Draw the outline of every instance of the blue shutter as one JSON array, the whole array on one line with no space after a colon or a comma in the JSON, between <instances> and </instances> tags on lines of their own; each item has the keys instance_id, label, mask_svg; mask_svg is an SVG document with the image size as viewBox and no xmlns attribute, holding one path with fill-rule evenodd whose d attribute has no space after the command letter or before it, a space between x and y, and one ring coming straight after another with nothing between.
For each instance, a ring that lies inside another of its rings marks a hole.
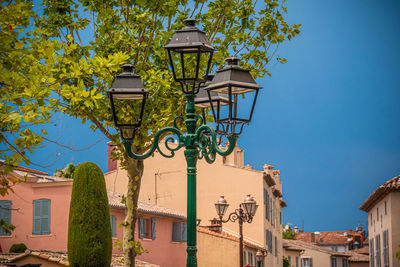
<instances>
[{"instance_id":1,"label":"blue shutter","mask_svg":"<svg viewBox=\"0 0 400 267\"><path fill-rule=\"evenodd\" d=\"M41 202L41 235L50 234L50 205L51 203L49 199L42 199Z\"/></svg>"},{"instance_id":2,"label":"blue shutter","mask_svg":"<svg viewBox=\"0 0 400 267\"><path fill-rule=\"evenodd\" d=\"M144 238L144 221L142 217L139 217L138 225L139 227L139 238Z\"/></svg>"},{"instance_id":3,"label":"blue shutter","mask_svg":"<svg viewBox=\"0 0 400 267\"><path fill-rule=\"evenodd\" d=\"M9 225L11 224L11 201L6 201L2 200L4 201L0 201L0 220L2 220ZM9 235L12 233L6 233L4 232L2 227L0 227L0 235Z\"/></svg>"},{"instance_id":4,"label":"blue shutter","mask_svg":"<svg viewBox=\"0 0 400 267\"><path fill-rule=\"evenodd\" d=\"M187 223L185 222L183 222L181 223L182 227L182 234L181 238L182 242L187 242Z\"/></svg>"},{"instance_id":5,"label":"blue shutter","mask_svg":"<svg viewBox=\"0 0 400 267\"><path fill-rule=\"evenodd\" d=\"M114 215L110 215L110 221L112 233L112 237L116 237L117 236L116 233L116 216Z\"/></svg>"},{"instance_id":6,"label":"blue shutter","mask_svg":"<svg viewBox=\"0 0 400 267\"><path fill-rule=\"evenodd\" d=\"M156 238L156 220L155 218L151 218L151 237L154 241Z\"/></svg>"},{"instance_id":7,"label":"blue shutter","mask_svg":"<svg viewBox=\"0 0 400 267\"><path fill-rule=\"evenodd\" d=\"M313 261L311 257L310 260L310 267L313 267Z\"/></svg>"},{"instance_id":8,"label":"blue shutter","mask_svg":"<svg viewBox=\"0 0 400 267\"><path fill-rule=\"evenodd\" d=\"M179 240L180 228L180 223L178 222L173 222L172 239L172 241L177 242L181 241Z\"/></svg>"},{"instance_id":9,"label":"blue shutter","mask_svg":"<svg viewBox=\"0 0 400 267\"><path fill-rule=\"evenodd\" d=\"M247 264L247 262L246 255L247 255L245 251L243 252L244 254L244 259L243 263L246 264Z\"/></svg>"},{"instance_id":10,"label":"blue shutter","mask_svg":"<svg viewBox=\"0 0 400 267\"><path fill-rule=\"evenodd\" d=\"M33 235L40 235L41 225L40 227L41 221L41 201L39 200L34 200L33 203Z\"/></svg>"},{"instance_id":11,"label":"blue shutter","mask_svg":"<svg viewBox=\"0 0 400 267\"><path fill-rule=\"evenodd\" d=\"M269 220L270 218L270 206L269 195L267 191L266 193L266 198L267 196L266 202L267 200L266 205L266 219Z\"/></svg>"}]
</instances>

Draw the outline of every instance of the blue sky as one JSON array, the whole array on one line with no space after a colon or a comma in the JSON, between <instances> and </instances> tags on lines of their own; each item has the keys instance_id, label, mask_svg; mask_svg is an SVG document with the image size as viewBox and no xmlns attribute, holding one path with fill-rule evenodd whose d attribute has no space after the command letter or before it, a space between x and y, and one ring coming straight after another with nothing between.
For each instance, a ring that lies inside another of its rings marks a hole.
<instances>
[{"instance_id":1,"label":"blue sky","mask_svg":"<svg viewBox=\"0 0 400 267\"><path fill-rule=\"evenodd\" d=\"M343 230L354 228L361 222L366 227L367 215L358 208L376 187L400 173L400 84L399 80L400 62L399 42L400 2L391 0L377 2L370 0L335 1L317 0L288 0L288 17L289 23L302 23L301 36L279 47L279 55L290 61L283 65L278 64L272 70L273 76L256 81L263 87L258 100L252 123L246 127L239 139L239 144L245 151L245 162L260 170L266 162L281 170L281 176L284 186L284 198L288 205L284 210L284 222L300 226L304 225L306 231ZM54 145L48 145L34 154L32 160L37 163L50 162L59 153L64 156L48 169L61 168L73 160L78 163L85 161L94 161L105 171L107 167L107 156L105 140L90 148L79 152L60 150ZM82 126L80 122L60 115L48 129L49 135L54 139L58 137L65 144L81 148L103 138L102 134L92 132L86 124Z\"/></svg>"}]
</instances>

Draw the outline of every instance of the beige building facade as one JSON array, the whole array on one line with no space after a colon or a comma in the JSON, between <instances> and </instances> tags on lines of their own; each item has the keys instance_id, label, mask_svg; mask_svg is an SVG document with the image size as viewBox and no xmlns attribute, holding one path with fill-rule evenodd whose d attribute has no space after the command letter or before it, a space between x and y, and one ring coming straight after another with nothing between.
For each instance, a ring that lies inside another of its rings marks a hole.
<instances>
[{"instance_id":1,"label":"beige building facade","mask_svg":"<svg viewBox=\"0 0 400 267\"><path fill-rule=\"evenodd\" d=\"M284 247L292 247L300 249L304 249L302 250L300 259L297 264L296 260L292 261L290 267L349 267L349 259L350 255L345 252L336 252L332 250L321 247L310 243L297 240L284 240ZM285 254L289 256L290 251L286 250Z\"/></svg>"},{"instance_id":2,"label":"beige building facade","mask_svg":"<svg viewBox=\"0 0 400 267\"><path fill-rule=\"evenodd\" d=\"M197 165L197 218L203 226L209 225L210 220L217 217L214 204L222 194L230 205L225 218L243 202L247 194L251 194L259 206L256 214L251 224L243 223L243 229L244 237L262 245L269 252L264 262L264 266L273 266L281 267L283 255L282 248L282 231L281 227L282 213L282 206L286 205L282 199L282 184L279 178L280 172L269 165L264 165L263 171L255 170L250 166L244 166L244 151L237 146L230 156L224 157L218 156L213 164L209 164L202 160L198 160ZM186 213L187 184L186 163L182 149L175 154L173 159L164 158L158 153L144 161L144 170L139 199L154 204L170 208L179 212ZM120 168L118 163L109 161L109 170L105 175L107 189L126 194L128 179L126 172ZM238 222L230 222L223 225L227 230L238 233Z\"/></svg>"},{"instance_id":3,"label":"beige building facade","mask_svg":"<svg viewBox=\"0 0 400 267\"><path fill-rule=\"evenodd\" d=\"M400 267L400 262L396 257L396 253L399 249L400 241L400 175L386 182L375 190L361 206L360 209L368 213L369 246L370 250L370 267Z\"/></svg>"}]
</instances>

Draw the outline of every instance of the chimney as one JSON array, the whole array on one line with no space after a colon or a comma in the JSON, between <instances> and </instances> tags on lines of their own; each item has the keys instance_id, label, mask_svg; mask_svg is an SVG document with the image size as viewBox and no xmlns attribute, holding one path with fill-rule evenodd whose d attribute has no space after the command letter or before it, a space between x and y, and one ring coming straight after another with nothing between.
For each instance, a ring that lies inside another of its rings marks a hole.
<instances>
[{"instance_id":1,"label":"chimney","mask_svg":"<svg viewBox=\"0 0 400 267\"><path fill-rule=\"evenodd\" d=\"M315 234L313 231L311 234L311 242L314 243L315 243Z\"/></svg>"},{"instance_id":2,"label":"chimney","mask_svg":"<svg viewBox=\"0 0 400 267\"><path fill-rule=\"evenodd\" d=\"M108 172L112 171L117 170L117 160L113 160L112 157L112 152L115 148L115 146L110 143L112 142L109 142L107 143L108 147Z\"/></svg>"},{"instance_id":3,"label":"chimney","mask_svg":"<svg viewBox=\"0 0 400 267\"><path fill-rule=\"evenodd\" d=\"M241 149L236 145L236 146L231 154L223 157L223 163L226 165L238 167L244 167L244 151ZM227 142L226 147L228 144Z\"/></svg>"},{"instance_id":4,"label":"chimney","mask_svg":"<svg viewBox=\"0 0 400 267\"><path fill-rule=\"evenodd\" d=\"M294 231L297 235L299 233L299 229L296 225L296 227L294 227Z\"/></svg>"}]
</instances>

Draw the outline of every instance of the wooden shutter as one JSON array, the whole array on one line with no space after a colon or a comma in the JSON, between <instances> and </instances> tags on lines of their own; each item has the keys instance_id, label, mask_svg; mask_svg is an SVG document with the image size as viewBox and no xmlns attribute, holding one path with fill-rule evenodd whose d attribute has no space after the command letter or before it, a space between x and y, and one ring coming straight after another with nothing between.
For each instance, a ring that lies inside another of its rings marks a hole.
<instances>
[{"instance_id":1,"label":"wooden shutter","mask_svg":"<svg viewBox=\"0 0 400 267\"><path fill-rule=\"evenodd\" d=\"M372 237L369 241L370 257L370 267L374 267L374 240Z\"/></svg>"},{"instance_id":2,"label":"wooden shutter","mask_svg":"<svg viewBox=\"0 0 400 267\"><path fill-rule=\"evenodd\" d=\"M172 240L172 241L176 242L180 242L181 241L180 238L181 229L180 224L179 222L173 222Z\"/></svg>"},{"instance_id":3,"label":"wooden shutter","mask_svg":"<svg viewBox=\"0 0 400 267\"><path fill-rule=\"evenodd\" d=\"M151 218L151 239L155 240L156 238L156 220L155 218Z\"/></svg>"},{"instance_id":4,"label":"wooden shutter","mask_svg":"<svg viewBox=\"0 0 400 267\"><path fill-rule=\"evenodd\" d=\"M139 238L144 238L144 219L141 217L139 217L138 225L139 227Z\"/></svg>"},{"instance_id":5,"label":"wooden shutter","mask_svg":"<svg viewBox=\"0 0 400 267\"><path fill-rule=\"evenodd\" d=\"M313 267L313 261L311 257L310 260L310 267Z\"/></svg>"},{"instance_id":6,"label":"wooden shutter","mask_svg":"<svg viewBox=\"0 0 400 267\"><path fill-rule=\"evenodd\" d=\"M187 242L187 223L185 222L183 222L181 223L182 227L181 225L182 229L182 234L181 238L182 242Z\"/></svg>"},{"instance_id":7,"label":"wooden shutter","mask_svg":"<svg viewBox=\"0 0 400 267\"><path fill-rule=\"evenodd\" d=\"M1 219L6 223L10 225L11 223L11 201L6 201L2 200L4 201L0 201L0 219ZM0 229L0 235L9 235L12 233L5 233L2 228L1 226Z\"/></svg>"},{"instance_id":8,"label":"wooden shutter","mask_svg":"<svg viewBox=\"0 0 400 267\"><path fill-rule=\"evenodd\" d=\"M41 225L40 230L42 235L50 234L50 200L48 199L42 199L41 202Z\"/></svg>"},{"instance_id":9,"label":"wooden shutter","mask_svg":"<svg viewBox=\"0 0 400 267\"><path fill-rule=\"evenodd\" d=\"M34 200L33 203L33 235L40 235L41 227L41 200Z\"/></svg>"},{"instance_id":10,"label":"wooden shutter","mask_svg":"<svg viewBox=\"0 0 400 267\"><path fill-rule=\"evenodd\" d=\"M116 231L116 216L114 215L110 215L110 221L112 233L112 237L116 237L117 236Z\"/></svg>"}]
</instances>

